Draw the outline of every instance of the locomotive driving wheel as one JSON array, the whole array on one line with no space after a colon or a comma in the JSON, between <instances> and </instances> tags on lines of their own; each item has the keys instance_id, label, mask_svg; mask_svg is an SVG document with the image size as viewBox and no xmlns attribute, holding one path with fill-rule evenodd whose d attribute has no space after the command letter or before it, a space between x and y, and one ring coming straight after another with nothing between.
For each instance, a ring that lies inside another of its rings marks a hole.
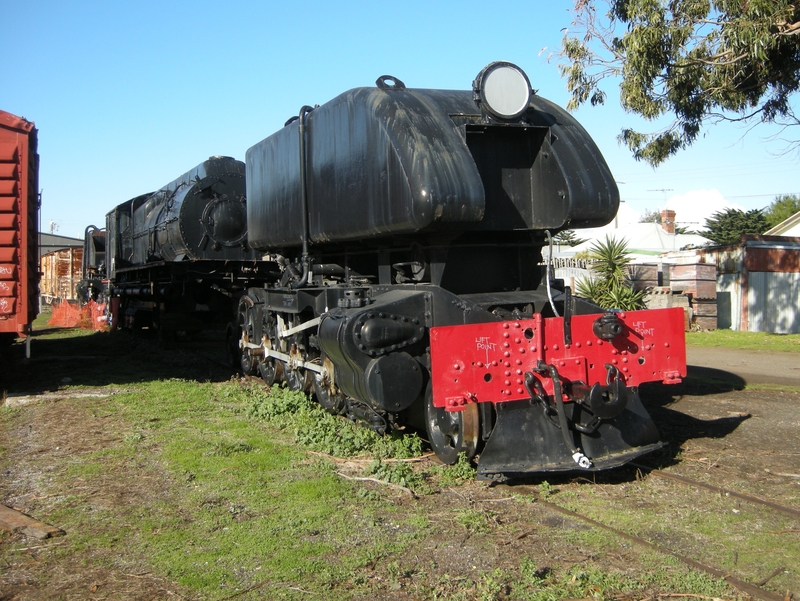
<instances>
[{"instance_id":1,"label":"locomotive driving wheel","mask_svg":"<svg viewBox=\"0 0 800 601\"><path fill-rule=\"evenodd\" d=\"M334 415L338 415L343 414L346 406L346 398L341 392L335 384L333 380L334 367L332 362L324 354L320 358L324 371L319 373L314 373L314 393L318 402L330 413Z\"/></svg>"},{"instance_id":2,"label":"locomotive driving wheel","mask_svg":"<svg viewBox=\"0 0 800 601\"><path fill-rule=\"evenodd\" d=\"M313 385L313 372L304 368L290 364L286 364L284 371L284 379L289 390L307 392L311 390ZM292 359L299 362L304 362L309 359L304 342L301 337L295 336L289 346L289 354Z\"/></svg>"},{"instance_id":3,"label":"locomotive driving wheel","mask_svg":"<svg viewBox=\"0 0 800 601\"><path fill-rule=\"evenodd\" d=\"M254 300L249 296L243 296L239 303L237 313L237 325L241 342L239 352L241 371L246 375L256 375L258 368L258 360L251 355L250 350L244 346L244 343L258 343L260 329L260 316L256 308Z\"/></svg>"},{"instance_id":4,"label":"locomotive driving wheel","mask_svg":"<svg viewBox=\"0 0 800 601\"><path fill-rule=\"evenodd\" d=\"M258 366L260 375L266 384L270 386L283 379L283 364L272 357L268 357L261 361ZM274 315L271 311L267 311L262 332L262 344L268 349L274 348L279 349L279 346Z\"/></svg>"},{"instance_id":5,"label":"locomotive driving wheel","mask_svg":"<svg viewBox=\"0 0 800 601\"><path fill-rule=\"evenodd\" d=\"M432 392L430 386L426 394L425 409L425 415L426 427L430 444L436 455L444 463L450 465L457 463L459 453L464 453L468 459L474 457L477 451L480 428L480 418L477 404L468 404L463 411L448 412L443 408L433 406Z\"/></svg>"}]
</instances>

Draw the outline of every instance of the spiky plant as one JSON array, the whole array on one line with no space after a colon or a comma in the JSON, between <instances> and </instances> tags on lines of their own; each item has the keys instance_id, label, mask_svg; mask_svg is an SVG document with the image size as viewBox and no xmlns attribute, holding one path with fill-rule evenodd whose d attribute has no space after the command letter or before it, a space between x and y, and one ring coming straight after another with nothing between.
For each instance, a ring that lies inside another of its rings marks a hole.
<instances>
[{"instance_id":1,"label":"spiky plant","mask_svg":"<svg viewBox=\"0 0 800 601\"><path fill-rule=\"evenodd\" d=\"M634 290L627 276L627 268L631 261L627 248L627 243L624 239L619 241L608 235L603 242L598 241L593 244L589 252L589 259L593 262L592 270L595 274L595 278L579 280L576 287L576 294L588 299L603 308L625 310L634 310L643 308L644 292Z\"/></svg>"}]
</instances>

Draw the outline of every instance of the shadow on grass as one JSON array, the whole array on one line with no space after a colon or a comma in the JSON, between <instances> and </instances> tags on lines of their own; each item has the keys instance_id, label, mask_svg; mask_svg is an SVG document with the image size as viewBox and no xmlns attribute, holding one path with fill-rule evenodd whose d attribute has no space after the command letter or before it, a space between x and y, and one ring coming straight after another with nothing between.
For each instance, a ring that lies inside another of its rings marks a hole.
<instances>
[{"instance_id":1,"label":"shadow on grass","mask_svg":"<svg viewBox=\"0 0 800 601\"><path fill-rule=\"evenodd\" d=\"M136 335L125 332L90 332L74 329L47 328L36 332L31 342L31 358L26 360L24 343L18 342L4 352L0 374L0 389L19 394L33 394L56 390L64 386L107 386L174 378L201 381L225 381L233 375L226 362L224 333L216 332L204 332L187 339L179 339L166 348L160 345L154 336Z\"/></svg>"}]
</instances>

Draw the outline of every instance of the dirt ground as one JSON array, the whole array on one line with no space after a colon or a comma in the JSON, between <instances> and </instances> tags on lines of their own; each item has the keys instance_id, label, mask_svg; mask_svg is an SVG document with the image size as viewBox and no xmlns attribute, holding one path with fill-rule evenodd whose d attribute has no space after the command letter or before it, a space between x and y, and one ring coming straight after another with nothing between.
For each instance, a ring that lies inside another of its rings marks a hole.
<instances>
[{"instance_id":1,"label":"dirt ground","mask_svg":"<svg viewBox=\"0 0 800 601\"><path fill-rule=\"evenodd\" d=\"M757 373L763 383L773 373L774 381L786 387L787 373L794 377L794 358L724 352L702 349L701 355L690 356L690 380L680 385L642 387L642 395L669 448L657 459L675 473L756 495L800 510L800 372L795 388L742 390L742 385ZM102 399L115 391L104 386L101 377L97 389L59 390L57 384L39 381L15 382L5 404L20 407L12 428L0 427L0 502L35 517L55 497L66 493L52 488L56 470L68 469L67 457L96 452L119 442L121 428L101 408ZM413 511L435 515L443 504L467 508L490 507L493 520L504 526L479 534L460 533L430 541L402 561L409 568L399 590L385 582L384 598L418 598L413 591L413 567L427 565L432 555L442 559L436 569L444 575L493 570L525 555L536 558L540 565L555 567L579 562L593 555L593 550L557 541L557 537L537 535L544 529L574 529L587 527L532 505L524 507L510 501L512 496L538 490L537 482L524 482L490 486L478 482L415 500L399 491L394 502ZM0 563L0 601L60 599L132 599L199 598L154 570L145 557L129 554L112 556L89 545L71 553L58 553L59 540L41 541L15 534L0 536L0 548L16 550ZM143 460L136 486L122 473L101 474L85 493L91 507L113 510L115 506L146 504L149 497L170 498L171 479L154 465ZM631 467L597 479L597 486L618 487L639 477ZM605 555L605 561L620 566L633 562L637 549L621 547L617 552ZM222 379L225 369L212 362L200 367L187 365L185 377L193 377L192 368ZM793 565L780 584L800 593L800 571ZM70 369L67 360L46 377L60 381ZM556 487L583 486L566 478L553 480ZM4 365L3 370L14 370L19 357ZM738 375L734 370L745 363L749 368ZM156 372L164 367L152 365Z\"/></svg>"}]
</instances>

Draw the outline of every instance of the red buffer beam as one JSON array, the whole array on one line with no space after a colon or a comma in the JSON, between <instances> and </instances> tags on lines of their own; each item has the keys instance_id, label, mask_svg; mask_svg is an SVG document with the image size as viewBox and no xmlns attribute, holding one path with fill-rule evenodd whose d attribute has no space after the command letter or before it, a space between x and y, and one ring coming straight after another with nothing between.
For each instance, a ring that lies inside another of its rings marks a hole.
<instances>
[{"instance_id":1,"label":"red buffer beam","mask_svg":"<svg viewBox=\"0 0 800 601\"><path fill-rule=\"evenodd\" d=\"M570 318L571 343L565 343L564 318L545 318L536 314L532 319L431 328L431 356L434 406L458 412L471 403L488 402L497 403L524 399L531 397L525 385L525 372L532 372L547 395L553 396L553 380L536 373L541 363L555 367L562 381L590 386L594 383L608 384L609 378L624 379L625 386L632 387L647 382L679 383L686 374L686 359L683 309L669 308L614 313L620 326L618 334L609 339L599 337L596 331L603 314L577 315ZM563 394L563 401L573 400L569 395Z\"/></svg>"}]
</instances>

